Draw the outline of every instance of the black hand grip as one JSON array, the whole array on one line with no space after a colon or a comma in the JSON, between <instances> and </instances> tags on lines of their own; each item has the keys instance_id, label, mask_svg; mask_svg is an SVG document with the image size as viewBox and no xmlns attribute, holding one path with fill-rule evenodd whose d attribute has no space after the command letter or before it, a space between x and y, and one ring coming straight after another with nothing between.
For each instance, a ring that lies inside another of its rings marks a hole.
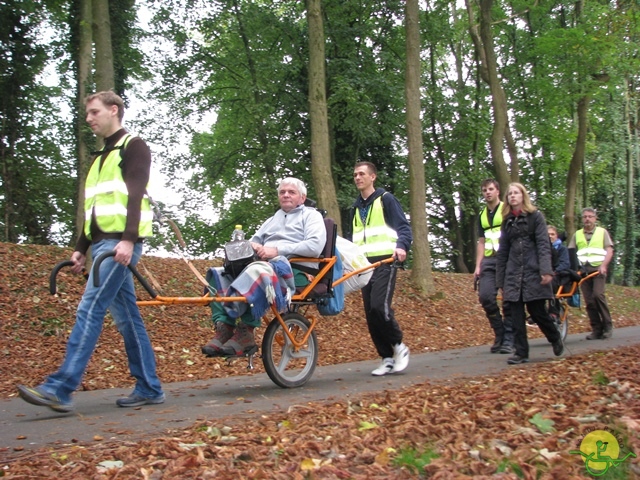
<instances>
[{"instance_id":1,"label":"black hand grip","mask_svg":"<svg viewBox=\"0 0 640 480\"><path fill-rule=\"evenodd\" d=\"M74 265L74 261L68 260L67 261L63 261L57 264L53 269L50 275L49 282L49 290L51 295L55 295L57 292L56 280L58 272L63 268L67 266L71 266Z\"/></svg>"},{"instance_id":2,"label":"black hand grip","mask_svg":"<svg viewBox=\"0 0 640 480\"><path fill-rule=\"evenodd\" d=\"M94 277L93 283L95 288L100 286L99 269L102 262L107 258L116 254L115 250L105 252L99 255L95 260L92 268ZM133 274L143 287L149 294L152 298L156 298L157 294L142 275L138 271L133 265L129 264L128 267Z\"/></svg>"},{"instance_id":3,"label":"black hand grip","mask_svg":"<svg viewBox=\"0 0 640 480\"><path fill-rule=\"evenodd\" d=\"M395 258L391 265L393 269L394 268L403 270L407 269L405 267L405 263L404 261L400 261L396 259Z\"/></svg>"}]
</instances>

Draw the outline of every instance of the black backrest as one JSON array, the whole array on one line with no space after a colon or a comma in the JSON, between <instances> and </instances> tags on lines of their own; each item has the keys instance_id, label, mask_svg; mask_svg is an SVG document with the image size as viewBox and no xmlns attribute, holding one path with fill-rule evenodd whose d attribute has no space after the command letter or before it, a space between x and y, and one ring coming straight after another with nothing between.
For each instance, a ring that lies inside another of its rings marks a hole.
<instances>
[{"instance_id":1,"label":"black backrest","mask_svg":"<svg viewBox=\"0 0 640 480\"><path fill-rule=\"evenodd\" d=\"M323 220L326 232L326 244L318 258L329 258L333 257L335 253L337 234L337 225L333 219L325 217ZM313 289L313 297L329 296L333 295L332 285L333 281L333 266ZM324 265L320 262L317 266L312 268L306 265L302 265L296 264L292 266L302 271L313 275L317 275L319 271ZM298 292L302 291L304 287L298 287Z\"/></svg>"},{"instance_id":2,"label":"black backrest","mask_svg":"<svg viewBox=\"0 0 640 480\"><path fill-rule=\"evenodd\" d=\"M323 258L331 258L336 254L337 232L337 225L333 219L326 217L325 216L324 221L327 237L326 243L322 253ZM335 266L331 268L320 283L327 285L327 294L332 294L333 272Z\"/></svg>"},{"instance_id":3,"label":"black backrest","mask_svg":"<svg viewBox=\"0 0 640 480\"><path fill-rule=\"evenodd\" d=\"M334 256L335 252L336 245L337 239L337 226L334 220L330 218L326 217L323 219L326 231L326 241L325 246L322 252L322 257L327 258Z\"/></svg>"}]
</instances>

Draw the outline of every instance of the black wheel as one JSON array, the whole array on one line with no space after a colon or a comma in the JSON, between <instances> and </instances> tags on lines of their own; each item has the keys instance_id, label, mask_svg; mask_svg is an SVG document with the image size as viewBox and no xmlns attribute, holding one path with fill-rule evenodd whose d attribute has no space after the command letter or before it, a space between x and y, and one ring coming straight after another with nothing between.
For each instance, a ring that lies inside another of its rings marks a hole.
<instances>
[{"instance_id":1,"label":"black wheel","mask_svg":"<svg viewBox=\"0 0 640 480\"><path fill-rule=\"evenodd\" d=\"M562 339L564 343L568 333L569 323L569 316L568 305L564 302L560 302L560 317L558 320L556 325L561 335Z\"/></svg>"},{"instance_id":2,"label":"black wheel","mask_svg":"<svg viewBox=\"0 0 640 480\"><path fill-rule=\"evenodd\" d=\"M262 342L262 358L266 372L274 383L283 388L292 388L302 386L311 378L316 366L318 353L316 332L312 331L306 342L299 350L295 351L294 347L279 321L275 319L270 322L265 331ZM293 338L300 341L306 335L310 327L310 322L300 314L291 312L282 316L288 330Z\"/></svg>"}]
</instances>

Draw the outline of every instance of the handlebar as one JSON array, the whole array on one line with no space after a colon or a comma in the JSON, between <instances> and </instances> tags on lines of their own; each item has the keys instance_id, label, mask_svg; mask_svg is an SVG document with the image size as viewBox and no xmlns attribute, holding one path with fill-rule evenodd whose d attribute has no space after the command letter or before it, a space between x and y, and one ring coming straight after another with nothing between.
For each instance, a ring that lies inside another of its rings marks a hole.
<instances>
[{"instance_id":1,"label":"handlebar","mask_svg":"<svg viewBox=\"0 0 640 480\"><path fill-rule=\"evenodd\" d=\"M61 269L67 266L71 266L75 263L70 260L66 260L68 261L63 261L57 264L53 269L50 275L49 282L49 290L51 295L55 295L57 292L57 286L56 281L57 275ZM87 273L83 269L83 274L87 279Z\"/></svg>"},{"instance_id":2,"label":"handlebar","mask_svg":"<svg viewBox=\"0 0 640 480\"><path fill-rule=\"evenodd\" d=\"M556 293L556 298L567 298L572 296L580 286L584 282L593 278L601 274L597 271L591 272L590 274L586 274L586 272L580 271L575 272L576 277L572 277L572 281L571 286L568 291L565 291L564 286L560 285Z\"/></svg>"},{"instance_id":3,"label":"handlebar","mask_svg":"<svg viewBox=\"0 0 640 480\"><path fill-rule=\"evenodd\" d=\"M93 275L93 281L94 287L100 287L100 282L99 271L101 263L107 258L113 256L117 253L113 249L112 251L108 251L101 254L95 259L92 269ZM143 287L149 294L152 298L156 298L158 295L145 279L132 264L129 264L128 267L133 274Z\"/></svg>"}]
</instances>

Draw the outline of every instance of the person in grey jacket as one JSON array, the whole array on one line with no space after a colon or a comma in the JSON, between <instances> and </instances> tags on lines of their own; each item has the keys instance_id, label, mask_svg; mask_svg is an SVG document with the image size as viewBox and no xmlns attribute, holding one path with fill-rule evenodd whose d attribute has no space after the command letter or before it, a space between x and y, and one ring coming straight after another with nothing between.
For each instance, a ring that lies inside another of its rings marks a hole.
<instances>
[{"instance_id":1,"label":"person in grey jacket","mask_svg":"<svg viewBox=\"0 0 640 480\"><path fill-rule=\"evenodd\" d=\"M277 191L280 208L273 216L266 220L250 240L252 246L257 256L262 260L267 261L278 256L293 257L319 257L326 243L326 230L322 215L317 209L305 206L307 188L302 180L290 176L280 181ZM238 321L229 317L220 302L211 302L212 318L216 331L215 336L201 348L202 353L209 357L243 355L254 350L256 346L254 331L262 322L253 318L250 312L243 314ZM305 286L308 282L306 274L294 268L296 286Z\"/></svg>"},{"instance_id":2,"label":"person in grey jacket","mask_svg":"<svg viewBox=\"0 0 640 480\"><path fill-rule=\"evenodd\" d=\"M514 333L514 342L515 354L506 361L510 364L519 364L528 362L529 352L526 327L525 305L532 319L539 327L553 347L554 355L559 356L565 351L561 336L548 314L546 308L546 301L554 297L551 285L553 273L550 245L545 218L531 203L527 190L521 183L511 183L506 193L501 235L497 257L497 286L502 292L503 301L508 305L511 313Z\"/></svg>"}]
</instances>

